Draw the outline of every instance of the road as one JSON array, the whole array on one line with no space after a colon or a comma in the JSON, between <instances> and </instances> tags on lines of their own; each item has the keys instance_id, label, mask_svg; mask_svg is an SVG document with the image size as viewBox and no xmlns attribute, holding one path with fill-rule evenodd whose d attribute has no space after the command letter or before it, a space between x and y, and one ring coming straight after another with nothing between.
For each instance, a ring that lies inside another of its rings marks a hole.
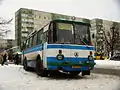
<instances>
[{"instance_id":1,"label":"road","mask_svg":"<svg viewBox=\"0 0 120 90\"><path fill-rule=\"evenodd\" d=\"M120 79L118 76L109 75L93 74L92 72L91 76L89 76L83 77L79 76L75 78L64 78L63 76L59 77L40 77L35 74L35 72L27 72L23 70L22 66L20 66L9 64L11 65L5 66L0 66L0 90L102 90L118 90L118 87Z\"/></svg>"}]
</instances>

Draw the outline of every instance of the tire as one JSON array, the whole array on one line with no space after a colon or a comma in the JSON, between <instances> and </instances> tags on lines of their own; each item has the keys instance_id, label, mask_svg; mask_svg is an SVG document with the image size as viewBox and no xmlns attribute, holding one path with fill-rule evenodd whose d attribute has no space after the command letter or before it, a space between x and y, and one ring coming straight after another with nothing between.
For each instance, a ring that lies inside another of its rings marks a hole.
<instances>
[{"instance_id":1,"label":"tire","mask_svg":"<svg viewBox=\"0 0 120 90\"><path fill-rule=\"evenodd\" d=\"M87 71L82 71L82 76L89 75L90 75L90 71L89 70Z\"/></svg>"},{"instance_id":2,"label":"tire","mask_svg":"<svg viewBox=\"0 0 120 90\"><path fill-rule=\"evenodd\" d=\"M72 71L74 72L70 72L70 76L74 77L79 75L80 71Z\"/></svg>"},{"instance_id":3,"label":"tire","mask_svg":"<svg viewBox=\"0 0 120 90\"><path fill-rule=\"evenodd\" d=\"M48 71L46 70L44 70L43 64L40 58L40 56L37 56L36 65L35 69L37 74L38 75L42 77L47 77L48 75Z\"/></svg>"},{"instance_id":4,"label":"tire","mask_svg":"<svg viewBox=\"0 0 120 90\"><path fill-rule=\"evenodd\" d=\"M56 76L60 76L60 72L58 71L49 71L49 74L51 77Z\"/></svg>"},{"instance_id":5,"label":"tire","mask_svg":"<svg viewBox=\"0 0 120 90\"><path fill-rule=\"evenodd\" d=\"M27 59L25 58L23 62L23 67L25 71L29 71L29 67L27 65Z\"/></svg>"}]
</instances>

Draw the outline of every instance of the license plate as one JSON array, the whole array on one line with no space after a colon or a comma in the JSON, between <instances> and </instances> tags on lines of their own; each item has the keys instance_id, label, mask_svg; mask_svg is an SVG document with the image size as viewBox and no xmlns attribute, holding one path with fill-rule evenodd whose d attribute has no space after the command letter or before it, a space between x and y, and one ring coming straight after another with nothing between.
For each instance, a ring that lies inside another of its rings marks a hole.
<instances>
[{"instance_id":1,"label":"license plate","mask_svg":"<svg viewBox=\"0 0 120 90\"><path fill-rule=\"evenodd\" d=\"M81 68L81 66L72 66L72 68Z\"/></svg>"}]
</instances>

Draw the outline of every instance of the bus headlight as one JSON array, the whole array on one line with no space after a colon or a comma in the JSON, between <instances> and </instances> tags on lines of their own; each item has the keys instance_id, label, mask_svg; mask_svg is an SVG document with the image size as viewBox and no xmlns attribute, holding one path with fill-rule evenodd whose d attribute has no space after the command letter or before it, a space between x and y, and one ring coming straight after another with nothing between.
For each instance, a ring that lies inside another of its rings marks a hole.
<instances>
[{"instance_id":1,"label":"bus headlight","mask_svg":"<svg viewBox=\"0 0 120 90\"><path fill-rule=\"evenodd\" d=\"M88 59L89 61L93 60L93 56L89 56Z\"/></svg>"},{"instance_id":2,"label":"bus headlight","mask_svg":"<svg viewBox=\"0 0 120 90\"><path fill-rule=\"evenodd\" d=\"M64 55L57 55L56 58L58 60L63 60L64 59Z\"/></svg>"},{"instance_id":3,"label":"bus headlight","mask_svg":"<svg viewBox=\"0 0 120 90\"><path fill-rule=\"evenodd\" d=\"M59 50L58 53L59 53L56 57L57 60L63 60L64 59L64 55L62 54L62 50Z\"/></svg>"},{"instance_id":4,"label":"bus headlight","mask_svg":"<svg viewBox=\"0 0 120 90\"><path fill-rule=\"evenodd\" d=\"M89 61L93 60L93 58L92 54L93 54L91 50L90 52L90 56L89 54L88 59Z\"/></svg>"}]
</instances>

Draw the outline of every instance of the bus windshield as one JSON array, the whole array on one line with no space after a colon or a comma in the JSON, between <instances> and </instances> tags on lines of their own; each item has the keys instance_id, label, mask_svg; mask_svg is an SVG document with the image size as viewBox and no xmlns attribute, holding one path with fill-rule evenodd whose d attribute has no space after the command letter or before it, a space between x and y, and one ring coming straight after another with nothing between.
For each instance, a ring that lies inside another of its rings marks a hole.
<instances>
[{"instance_id":1,"label":"bus windshield","mask_svg":"<svg viewBox=\"0 0 120 90\"><path fill-rule=\"evenodd\" d=\"M77 24L75 24L75 44L85 44L89 45L90 43L90 37L89 26L85 25Z\"/></svg>"},{"instance_id":2,"label":"bus windshield","mask_svg":"<svg viewBox=\"0 0 120 90\"><path fill-rule=\"evenodd\" d=\"M57 33L57 42L62 43L71 43L73 31L73 25L72 24L64 23L57 23L57 28L58 26Z\"/></svg>"},{"instance_id":3,"label":"bus windshield","mask_svg":"<svg viewBox=\"0 0 120 90\"><path fill-rule=\"evenodd\" d=\"M57 23L57 34L56 32L57 37L57 41L58 43L62 43L67 44L67 43L76 44L85 45L89 45L90 43L90 36L89 27L90 26L77 23L72 24L74 23Z\"/></svg>"}]
</instances>

